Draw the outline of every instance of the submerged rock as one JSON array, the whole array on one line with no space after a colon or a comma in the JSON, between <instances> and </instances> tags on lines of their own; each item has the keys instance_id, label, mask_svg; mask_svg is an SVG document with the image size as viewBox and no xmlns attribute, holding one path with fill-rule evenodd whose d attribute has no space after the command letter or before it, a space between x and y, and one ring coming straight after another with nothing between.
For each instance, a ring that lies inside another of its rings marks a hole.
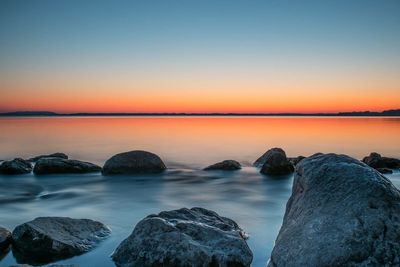
<instances>
[{"instance_id":1,"label":"submerged rock","mask_svg":"<svg viewBox=\"0 0 400 267\"><path fill-rule=\"evenodd\" d=\"M181 208L183 209L162 212L157 215L151 215L140 221L136 226L131 235L120 244L113 254L112 257L117 266L159 266L170 267L193 266L202 266L206 267L211 266L235 266L239 267L246 266L250 266L252 259L252 254L245 240L245 235L241 228L232 220L221 216L212 211L201 208L191 208L193 209Z\"/></svg>"},{"instance_id":2,"label":"submerged rock","mask_svg":"<svg viewBox=\"0 0 400 267\"><path fill-rule=\"evenodd\" d=\"M371 152L369 156L365 157L364 157L362 161L371 167L376 169L383 168L395 169L400 168L400 159L385 157L383 157L379 154L375 152Z\"/></svg>"},{"instance_id":3,"label":"submerged rock","mask_svg":"<svg viewBox=\"0 0 400 267\"><path fill-rule=\"evenodd\" d=\"M29 173L32 171L32 167L31 163L21 158L16 158L14 159L9 161L5 161L0 164L0 173L9 175L24 174Z\"/></svg>"},{"instance_id":4,"label":"submerged rock","mask_svg":"<svg viewBox=\"0 0 400 267\"><path fill-rule=\"evenodd\" d=\"M39 160L43 158L57 158L68 159L68 156L67 155L63 153L58 152L56 153L45 155L40 155L29 159L29 161L33 162L37 162Z\"/></svg>"},{"instance_id":5,"label":"submerged rock","mask_svg":"<svg viewBox=\"0 0 400 267\"><path fill-rule=\"evenodd\" d=\"M82 173L97 172L101 171L101 167L92 163L75 160L72 160L60 158L43 158L38 160L34 167L33 173L38 174L44 174L77 173Z\"/></svg>"},{"instance_id":6,"label":"submerged rock","mask_svg":"<svg viewBox=\"0 0 400 267\"><path fill-rule=\"evenodd\" d=\"M147 173L160 173L166 169L165 165L159 156L150 152L138 150L134 151L126 152L115 155L106 161L102 171L104 175L130 174Z\"/></svg>"},{"instance_id":7,"label":"submerged rock","mask_svg":"<svg viewBox=\"0 0 400 267\"><path fill-rule=\"evenodd\" d=\"M26 262L31 264L38 263L44 263L66 258L84 253L92 249L102 240L110 234L110 229L102 223L87 219L73 219L66 217L40 217L16 227L12 233L13 245L13 252L19 262Z\"/></svg>"},{"instance_id":8,"label":"submerged rock","mask_svg":"<svg viewBox=\"0 0 400 267\"><path fill-rule=\"evenodd\" d=\"M344 155L328 154L316 154L301 161L297 166L293 183L292 194L287 204L282 226L276 240L268 266L272 267L279 266L400 266L400 193L388 179L371 168L357 160Z\"/></svg>"},{"instance_id":9,"label":"submerged rock","mask_svg":"<svg viewBox=\"0 0 400 267\"><path fill-rule=\"evenodd\" d=\"M264 162L260 171L262 174L271 175L283 175L291 173L294 171L294 167L292 163L287 159L286 154L282 149L278 148L273 148L269 150L253 164L257 165L258 163L256 162Z\"/></svg>"},{"instance_id":10,"label":"submerged rock","mask_svg":"<svg viewBox=\"0 0 400 267\"><path fill-rule=\"evenodd\" d=\"M0 227L0 253L7 249L9 246L11 242L11 232L6 229L2 227Z\"/></svg>"},{"instance_id":11,"label":"submerged rock","mask_svg":"<svg viewBox=\"0 0 400 267\"><path fill-rule=\"evenodd\" d=\"M234 160L224 160L224 161L216 163L205 168L204 170L224 170L229 171L242 169L240 163Z\"/></svg>"}]
</instances>

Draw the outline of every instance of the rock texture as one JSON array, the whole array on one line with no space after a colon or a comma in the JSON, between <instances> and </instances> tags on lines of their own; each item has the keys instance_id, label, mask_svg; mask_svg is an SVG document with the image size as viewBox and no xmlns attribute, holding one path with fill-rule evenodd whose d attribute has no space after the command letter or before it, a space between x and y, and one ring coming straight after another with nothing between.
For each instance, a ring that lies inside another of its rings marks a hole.
<instances>
[{"instance_id":1,"label":"rock texture","mask_svg":"<svg viewBox=\"0 0 400 267\"><path fill-rule=\"evenodd\" d=\"M152 266L175 267L189 266L200 267L218 266L222 267L235 266L239 267L244 266L250 266L252 259L252 254L245 240L245 234L233 220L223 217L212 211L201 208L196 208L188 209L185 208L177 210L162 212L157 215L150 215L138 223L131 235L120 244L113 254L112 257L117 266Z\"/></svg>"},{"instance_id":2,"label":"rock texture","mask_svg":"<svg viewBox=\"0 0 400 267\"><path fill-rule=\"evenodd\" d=\"M43 158L57 158L68 159L68 156L67 155L63 153L58 152L56 153L46 155L42 155L34 157L29 159L29 161L33 162L37 162L39 160Z\"/></svg>"},{"instance_id":3,"label":"rock texture","mask_svg":"<svg viewBox=\"0 0 400 267\"><path fill-rule=\"evenodd\" d=\"M82 173L97 172L101 171L101 167L92 163L75 160L72 160L60 158L43 158L38 160L34 167L33 173L40 175L43 174L78 173Z\"/></svg>"},{"instance_id":4,"label":"rock texture","mask_svg":"<svg viewBox=\"0 0 400 267\"><path fill-rule=\"evenodd\" d=\"M359 161L344 155L328 154L316 154L301 161L296 168L291 197L287 204L283 223L276 241L268 266L271 267L280 266L400 266L400 193L388 179L371 168Z\"/></svg>"},{"instance_id":5,"label":"rock texture","mask_svg":"<svg viewBox=\"0 0 400 267\"><path fill-rule=\"evenodd\" d=\"M224 160L224 161L216 163L205 168L204 170L222 170L229 171L242 169L240 163L234 160Z\"/></svg>"},{"instance_id":6,"label":"rock texture","mask_svg":"<svg viewBox=\"0 0 400 267\"><path fill-rule=\"evenodd\" d=\"M0 173L9 175L24 174L29 173L32 171L32 167L31 163L21 158L17 158L12 160L2 162L0 166Z\"/></svg>"},{"instance_id":7,"label":"rock texture","mask_svg":"<svg viewBox=\"0 0 400 267\"><path fill-rule=\"evenodd\" d=\"M0 253L8 248L11 242L11 232L6 229L2 227L0 227Z\"/></svg>"},{"instance_id":8,"label":"rock texture","mask_svg":"<svg viewBox=\"0 0 400 267\"><path fill-rule=\"evenodd\" d=\"M115 155L107 160L103 168L103 174L106 175L130 174L147 173L160 173L166 169L165 165L159 156L150 152L138 150L134 151L126 152Z\"/></svg>"},{"instance_id":9,"label":"rock texture","mask_svg":"<svg viewBox=\"0 0 400 267\"><path fill-rule=\"evenodd\" d=\"M37 263L45 263L60 259L66 258L84 253L95 247L99 242L110 234L109 228L103 224L99 222L87 219L73 219L65 217L40 217L16 227L12 233L14 254L19 262L25 262L30 264Z\"/></svg>"},{"instance_id":10,"label":"rock texture","mask_svg":"<svg viewBox=\"0 0 400 267\"><path fill-rule=\"evenodd\" d=\"M362 161L371 167L376 169L383 168L395 169L400 168L400 159L385 157L383 157L379 154L375 152L371 152L369 156L365 157L364 157Z\"/></svg>"},{"instance_id":11,"label":"rock texture","mask_svg":"<svg viewBox=\"0 0 400 267\"><path fill-rule=\"evenodd\" d=\"M269 150L257 160L254 164L254 165L258 166L262 162L262 166L260 172L267 175L283 175L292 173L294 171L294 167L292 163L290 162L286 156L286 153L280 148L273 148Z\"/></svg>"}]
</instances>

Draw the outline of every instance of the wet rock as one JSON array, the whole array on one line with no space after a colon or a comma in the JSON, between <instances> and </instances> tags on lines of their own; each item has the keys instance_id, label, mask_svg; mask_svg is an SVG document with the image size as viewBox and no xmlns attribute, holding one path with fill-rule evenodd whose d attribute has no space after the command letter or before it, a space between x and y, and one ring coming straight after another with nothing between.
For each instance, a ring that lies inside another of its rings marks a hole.
<instances>
[{"instance_id":1,"label":"wet rock","mask_svg":"<svg viewBox=\"0 0 400 267\"><path fill-rule=\"evenodd\" d=\"M364 157L362 161L371 167L376 169L381 168L395 169L400 168L400 159L385 157L383 157L379 154L375 152L371 152L369 156L365 157Z\"/></svg>"},{"instance_id":2,"label":"wet rock","mask_svg":"<svg viewBox=\"0 0 400 267\"><path fill-rule=\"evenodd\" d=\"M113 254L112 257L117 266L160 266L169 267L192 266L250 266L252 259L252 254L245 240L245 235L241 228L232 220L221 216L212 211L201 208L194 208L190 209L184 208L182 209L162 212L157 215L151 215L140 221L136 226L131 235L120 244Z\"/></svg>"},{"instance_id":3,"label":"wet rock","mask_svg":"<svg viewBox=\"0 0 400 267\"><path fill-rule=\"evenodd\" d=\"M109 228L103 224L99 222L87 219L73 219L66 217L40 217L16 227L12 233L13 245L13 255L17 258L18 262L22 262L37 265L37 263L46 263L84 253L92 249L102 240L110 234Z\"/></svg>"},{"instance_id":4,"label":"wet rock","mask_svg":"<svg viewBox=\"0 0 400 267\"><path fill-rule=\"evenodd\" d=\"M29 173L32 171L32 167L31 163L21 158L16 158L14 159L9 161L5 161L1 163L0 168L0 173L9 175L24 174Z\"/></svg>"},{"instance_id":5,"label":"wet rock","mask_svg":"<svg viewBox=\"0 0 400 267\"><path fill-rule=\"evenodd\" d=\"M255 165L259 164L256 162L264 162L262 166L260 171L262 174L271 175L284 175L292 173L294 171L294 167L292 163L287 159L286 154L282 149L278 148L275 148L268 150L264 155L255 162Z\"/></svg>"},{"instance_id":6,"label":"wet rock","mask_svg":"<svg viewBox=\"0 0 400 267\"><path fill-rule=\"evenodd\" d=\"M288 158L289 162L293 164L293 166L296 166L299 162L305 158L307 157L301 156L297 156L299 157L294 157Z\"/></svg>"},{"instance_id":7,"label":"wet rock","mask_svg":"<svg viewBox=\"0 0 400 267\"><path fill-rule=\"evenodd\" d=\"M6 229L2 227L0 227L0 253L7 249L9 246L11 242L11 232Z\"/></svg>"},{"instance_id":8,"label":"wet rock","mask_svg":"<svg viewBox=\"0 0 400 267\"><path fill-rule=\"evenodd\" d=\"M287 204L282 226L276 240L268 266L272 267L277 266L400 266L400 193L388 179L363 163L346 155L326 154L318 154L304 159L297 165L292 190L292 194Z\"/></svg>"},{"instance_id":9,"label":"wet rock","mask_svg":"<svg viewBox=\"0 0 400 267\"><path fill-rule=\"evenodd\" d=\"M225 160L212 165L211 165L205 168L204 170L222 170L229 171L242 169L240 163L234 160Z\"/></svg>"},{"instance_id":10,"label":"wet rock","mask_svg":"<svg viewBox=\"0 0 400 267\"><path fill-rule=\"evenodd\" d=\"M132 174L145 173L160 173L166 169L165 165L159 156L150 152L138 150L134 151L126 152L115 155L106 161L102 171L104 175Z\"/></svg>"},{"instance_id":11,"label":"wet rock","mask_svg":"<svg viewBox=\"0 0 400 267\"><path fill-rule=\"evenodd\" d=\"M57 158L68 159L68 156L67 155L63 153L58 152L56 153L46 155L42 155L34 157L29 159L29 161L33 162L37 162L39 160L43 158Z\"/></svg>"},{"instance_id":12,"label":"wet rock","mask_svg":"<svg viewBox=\"0 0 400 267\"><path fill-rule=\"evenodd\" d=\"M97 172L101 171L101 167L92 163L75 160L72 160L60 158L43 158L38 160L34 167L33 172L38 175L45 174L50 174L71 173L82 173Z\"/></svg>"}]
</instances>

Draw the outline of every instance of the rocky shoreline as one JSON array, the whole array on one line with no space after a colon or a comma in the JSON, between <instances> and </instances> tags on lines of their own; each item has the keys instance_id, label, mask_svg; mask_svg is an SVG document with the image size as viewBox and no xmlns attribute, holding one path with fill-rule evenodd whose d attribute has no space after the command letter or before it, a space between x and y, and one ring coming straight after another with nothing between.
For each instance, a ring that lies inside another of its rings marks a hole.
<instances>
[{"instance_id":1,"label":"rocky shoreline","mask_svg":"<svg viewBox=\"0 0 400 267\"><path fill-rule=\"evenodd\" d=\"M268 177L289 175L294 172L292 194L287 203L285 215L269 261L267 266L400 266L400 191L381 173L389 173L400 168L400 159L384 157L374 151L360 161L345 155L317 153L309 157L288 158L282 148L271 148L252 164ZM135 225L133 232L115 249L111 256L116 266L251 266L253 255L246 242L248 237L243 229L234 221L204 208L196 207L161 212L147 216ZM87 219L78 219L63 217L40 217L16 227L12 232L0 226L0 254L11 250L20 266L76 266L72 265L50 265L55 261L88 252L112 234L110 228L100 222ZM36 175L59 173L79 173L100 172L104 175L132 175L164 172L167 167L159 156L150 152L137 150L118 154L107 160L103 167L87 162L69 159L67 155L60 153L39 156L26 160L18 158L0 163L0 173L7 175L25 174L32 172ZM233 160L227 160L205 167L203 171L237 171L241 169L240 163Z\"/></svg>"}]
</instances>

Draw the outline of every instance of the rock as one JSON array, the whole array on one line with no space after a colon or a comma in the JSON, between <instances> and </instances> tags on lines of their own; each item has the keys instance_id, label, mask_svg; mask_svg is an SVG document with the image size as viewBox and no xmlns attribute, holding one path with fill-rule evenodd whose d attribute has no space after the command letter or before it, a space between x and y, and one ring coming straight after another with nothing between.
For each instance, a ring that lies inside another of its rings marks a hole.
<instances>
[{"instance_id":1,"label":"rock","mask_svg":"<svg viewBox=\"0 0 400 267\"><path fill-rule=\"evenodd\" d=\"M82 173L97 172L101 171L101 167L92 163L75 160L64 159L60 158L43 158L38 160L34 167L33 172L39 175L44 174L77 173Z\"/></svg>"},{"instance_id":2,"label":"rock","mask_svg":"<svg viewBox=\"0 0 400 267\"><path fill-rule=\"evenodd\" d=\"M6 229L2 227L0 227L0 253L7 249L9 246L11 242L11 232Z\"/></svg>"},{"instance_id":3,"label":"rock","mask_svg":"<svg viewBox=\"0 0 400 267\"><path fill-rule=\"evenodd\" d=\"M391 174L394 172L390 169L386 168L377 168L376 170L381 173L384 174Z\"/></svg>"},{"instance_id":4,"label":"rock","mask_svg":"<svg viewBox=\"0 0 400 267\"><path fill-rule=\"evenodd\" d=\"M261 167L266 161L266 160L268 157L272 152L273 151L279 153L285 154L286 155L284 150L280 148L272 148L267 151L252 164L257 167Z\"/></svg>"},{"instance_id":5,"label":"rock","mask_svg":"<svg viewBox=\"0 0 400 267\"><path fill-rule=\"evenodd\" d=\"M15 159L8 161L4 161L0 166L0 173L9 175L24 174L29 173L32 171L32 167L31 163L21 158L15 158Z\"/></svg>"},{"instance_id":6,"label":"rock","mask_svg":"<svg viewBox=\"0 0 400 267\"><path fill-rule=\"evenodd\" d=\"M293 166L296 166L299 162L305 158L307 157L301 156L297 156L299 157L294 157L288 158L289 162L293 164Z\"/></svg>"},{"instance_id":7,"label":"rock","mask_svg":"<svg viewBox=\"0 0 400 267\"><path fill-rule=\"evenodd\" d=\"M211 165L205 168L204 170L222 170L229 171L242 169L240 163L234 160L225 160L212 165Z\"/></svg>"},{"instance_id":8,"label":"rock","mask_svg":"<svg viewBox=\"0 0 400 267\"><path fill-rule=\"evenodd\" d=\"M287 203L283 223L275 243L268 267L283 266L400 266L400 193L390 181L376 171L359 161L345 155L327 154L317 154L303 160L297 165L291 196Z\"/></svg>"},{"instance_id":9,"label":"rock","mask_svg":"<svg viewBox=\"0 0 400 267\"><path fill-rule=\"evenodd\" d=\"M51 262L55 260L67 258L84 253L92 249L102 240L110 234L110 229L102 223L87 219L73 219L66 217L40 217L16 227L12 233L13 245L13 252L19 262L26 262L30 264L37 263L44 263Z\"/></svg>"},{"instance_id":10,"label":"rock","mask_svg":"<svg viewBox=\"0 0 400 267\"><path fill-rule=\"evenodd\" d=\"M53 158L57 158L68 159L68 156L67 155L63 153L58 152L56 153L46 155L42 155L34 157L29 159L29 161L33 162L37 162L39 160L43 158L49 158L49 157Z\"/></svg>"},{"instance_id":11,"label":"rock","mask_svg":"<svg viewBox=\"0 0 400 267\"><path fill-rule=\"evenodd\" d=\"M362 161L371 167L376 168L374 169L383 168L395 169L400 168L400 159L385 157L383 157L379 154L375 152L371 152L369 156L365 157L364 157Z\"/></svg>"},{"instance_id":12,"label":"rock","mask_svg":"<svg viewBox=\"0 0 400 267\"><path fill-rule=\"evenodd\" d=\"M241 228L232 220L221 216L212 211L201 208L191 208L193 209L181 208L183 209L162 212L157 215L152 215L148 216L139 222L130 236L121 243L112 255L112 258L117 266L157 266L170 267L193 266L250 266L252 259L252 254L245 240L245 235Z\"/></svg>"},{"instance_id":13,"label":"rock","mask_svg":"<svg viewBox=\"0 0 400 267\"><path fill-rule=\"evenodd\" d=\"M107 160L103 168L103 174L106 175L128 174L149 173L159 173L165 170L166 166L160 158L160 157L155 154L145 151L137 150L135 151L126 152L114 155L114 156Z\"/></svg>"},{"instance_id":14,"label":"rock","mask_svg":"<svg viewBox=\"0 0 400 267\"><path fill-rule=\"evenodd\" d=\"M256 162L264 162L260 171L262 174L271 175L283 175L292 173L294 171L294 167L292 163L287 159L286 154L282 149L278 148L273 148L269 150L268 150L264 155L255 162L255 165L259 164Z\"/></svg>"}]
</instances>

